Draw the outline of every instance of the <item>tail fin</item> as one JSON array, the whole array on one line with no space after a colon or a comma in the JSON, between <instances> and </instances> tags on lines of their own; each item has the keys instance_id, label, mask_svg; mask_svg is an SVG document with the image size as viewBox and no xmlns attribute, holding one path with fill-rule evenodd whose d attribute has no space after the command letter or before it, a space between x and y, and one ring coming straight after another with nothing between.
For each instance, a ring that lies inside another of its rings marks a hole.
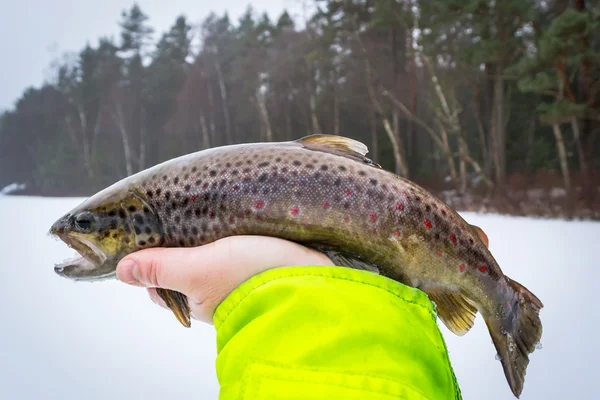
<instances>
[{"instance_id":1,"label":"tail fin","mask_svg":"<svg viewBox=\"0 0 600 400\"><path fill-rule=\"evenodd\" d=\"M535 349L542 336L542 324L539 316L539 312L543 306L542 302L526 288L517 282L506 277L510 287L514 288L516 299L507 316L496 324L492 321L485 320L489 330L504 370L506 378L515 397L519 398L522 391L527 367L529 363L529 356Z\"/></svg>"}]
</instances>

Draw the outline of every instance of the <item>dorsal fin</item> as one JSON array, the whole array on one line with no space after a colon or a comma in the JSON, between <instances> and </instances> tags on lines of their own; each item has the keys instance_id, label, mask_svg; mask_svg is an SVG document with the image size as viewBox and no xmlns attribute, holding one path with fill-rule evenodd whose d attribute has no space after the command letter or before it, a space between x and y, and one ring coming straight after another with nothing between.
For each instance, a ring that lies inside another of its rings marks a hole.
<instances>
[{"instance_id":1,"label":"dorsal fin","mask_svg":"<svg viewBox=\"0 0 600 400\"><path fill-rule=\"evenodd\" d=\"M296 142L311 150L321 151L338 155L380 168L382 167L375 163L366 156L368 149L366 145L356 140L345 137L335 135L315 134L298 139Z\"/></svg>"},{"instance_id":2,"label":"dorsal fin","mask_svg":"<svg viewBox=\"0 0 600 400\"><path fill-rule=\"evenodd\" d=\"M477 234L485 245L487 247L489 247L489 240L487 234L479 227L475 225L471 225L471 227L475 230Z\"/></svg>"}]
</instances>

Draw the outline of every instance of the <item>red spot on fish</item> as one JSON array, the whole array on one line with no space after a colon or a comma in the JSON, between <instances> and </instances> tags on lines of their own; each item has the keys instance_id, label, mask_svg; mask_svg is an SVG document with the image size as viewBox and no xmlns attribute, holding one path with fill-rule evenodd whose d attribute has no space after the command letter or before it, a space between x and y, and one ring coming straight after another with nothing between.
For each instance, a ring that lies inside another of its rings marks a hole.
<instances>
[{"instance_id":1,"label":"red spot on fish","mask_svg":"<svg viewBox=\"0 0 600 400\"><path fill-rule=\"evenodd\" d=\"M459 267L460 272L464 272L465 268L465 265L463 264L462 263Z\"/></svg>"},{"instance_id":2,"label":"red spot on fish","mask_svg":"<svg viewBox=\"0 0 600 400\"><path fill-rule=\"evenodd\" d=\"M404 205L403 201L398 201L395 206L395 209L399 211L403 211L404 209Z\"/></svg>"},{"instance_id":3,"label":"red spot on fish","mask_svg":"<svg viewBox=\"0 0 600 400\"><path fill-rule=\"evenodd\" d=\"M436 253L437 256L440 257L443 255L442 251L438 250Z\"/></svg>"},{"instance_id":4,"label":"red spot on fish","mask_svg":"<svg viewBox=\"0 0 600 400\"><path fill-rule=\"evenodd\" d=\"M246 209L245 212L246 215L250 215L251 214L251 210L250 209Z\"/></svg>"},{"instance_id":5,"label":"red spot on fish","mask_svg":"<svg viewBox=\"0 0 600 400\"><path fill-rule=\"evenodd\" d=\"M216 215L214 211L210 211L209 213L209 217L212 219L214 219Z\"/></svg>"},{"instance_id":6,"label":"red spot on fish","mask_svg":"<svg viewBox=\"0 0 600 400\"><path fill-rule=\"evenodd\" d=\"M263 209L265 204L263 200L256 200L254 203L254 208L259 209Z\"/></svg>"},{"instance_id":7,"label":"red spot on fish","mask_svg":"<svg viewBox=\"0 0 600 400\"><path fill-rule=\"evenodd\" d=\"M457 247L457 239L455 234L451 232L449 235L449 238L453 244L454 247Z\"/></svg>"},{"instance_id":8,"label":"red spot on fish","mask_svg":"<svg viewBox=\"0 0 600 400\"><path fill-rule=\"evenodd\" d=\"M322 206L323 209L328 209L330 207L330 203L327 201L323 201Z\"/></svg>"},{"instance_id":9,"label":"red spot on fish","mask_svg":"<svg viewBox=\"0 0 600 400\"><path fill-rule=\"evenodd\" d=\"M344 217L343 221L346 223L350 222L350 217L346 216L347 217Z\"/></svg>"},{"instance_id":10,"label":"red spot on fish","mask_svg":"<svg viewBox=\"0 0 600 400\"><path fill-rule=\"evenodd\" d=\"M299 214L299 208L295 206L290 209L290 213L295 216Z\"/></svg>"},{"instance_id":11,"label":"red spot on fish","mask_svg":"<svg viewBox=\"0 0 600 400\"><path fill-rule=\"evenodd\" d=\"M349 197L353 195L353 191L349 189L346 189L345 192L344 192L347 197Z\"/></svg>"},{"instance_id":12,"label":"red spot on fish","mask_svg":"<svg viewBox=\"0 0 600 400\"><path fill-rule=\"evenodd\" d=\"M192 194L194 195L189 196L190 201L194 202L199 196L196 194Z\"/></svg>"},{"instance_id":13,"label":"red spot on fish","mask_svg":"<svg viewBox=\"0 0 600 400\"><path fill-rule=\"evenodd\" d=\"M481 271L483 273L487 272L487 267L484 265L479 265L478 267L479 271Z\"/></svg>"},{"instance_id":14,"label":"red spot on fish","mask_svg":"<svg viewBox=\"0 0 600 400\"><path fill-rule=\"evenodd\" d=\"M232 216L230 216L229 219L229 224L234 224L235 220L236 219Z\"/></svg>"},{"instance_id":15,"label":"red spot on fish","mask_svg":"<svg viewBox=\"0 0 600 400\"><path fill-rule=\"evenodd\" d=\"M376 222L377 218L377 215L374 213L370 213L369 216L369 218L372 223Z\"/></svg>"},{"instance_id":16,"label":"red spot on fish","mask_svg":"<svg viewBox=\"0 0 600 400\"><path fill-rule=\"evenodd\" d=\"M426 218L424 220L425 225L427 229L431 229L432 228L432 224L430 220Z\"/></svg>"},{"instance_id":17,"label":"red spot on fish","mask_svg":"<svg viewBox=\"0 0 600 400\"><path fill-rule=\"evenodd\" d=\"M396 235L396 237L400 236L400 231L399 229L395 229L393 233L395 237Z\"/></svg>"},{"instance_id":18,"label":"red spot on fish","mask_svg":"<svg viewBox=\"0 0 600 400\"><path fill-rule=\"evenodd\" d=\"M236 184L236 185L233 186L233 190L236 191L238 191L240 188L240 186Z\"/></svg>"}]
</instances>

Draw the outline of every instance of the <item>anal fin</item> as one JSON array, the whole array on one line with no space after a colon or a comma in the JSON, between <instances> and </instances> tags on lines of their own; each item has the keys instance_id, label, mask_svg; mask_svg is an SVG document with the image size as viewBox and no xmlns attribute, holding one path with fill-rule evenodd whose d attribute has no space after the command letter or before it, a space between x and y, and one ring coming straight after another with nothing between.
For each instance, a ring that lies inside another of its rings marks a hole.
<instances>
[{"instance_id":1,"label":"anal fin","mask_svg":"<svg viewBox=\"0 0 600 400\"><path fill-rule=\"evenodd\" d=\"M450 331L459 336L462 336L470 330L474 323L477 310L470 300L460 292L442 287L428 287L423 290L436 305L438 316Z\"/></svg>"}]
</instances>

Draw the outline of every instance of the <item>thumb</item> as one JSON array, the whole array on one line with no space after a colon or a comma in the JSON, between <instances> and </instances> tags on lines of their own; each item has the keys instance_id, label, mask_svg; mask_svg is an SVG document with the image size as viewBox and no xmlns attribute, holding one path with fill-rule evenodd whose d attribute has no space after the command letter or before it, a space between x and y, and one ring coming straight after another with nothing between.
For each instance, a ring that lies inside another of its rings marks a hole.
<instances>
[{"instance_id":1,"label":"thumb","mask_svg":"<svg viewBox=\"0 0 600 400\"><path fill-rule=\"evenodd\" d=\"M202 279L209 271L202 266L206 263L201 261L206 258L206 251L210 252L210 244L207 248L201 247L192 249L180 248L154 248L142 250L127 256L120 261L116 269L117 277L120 281L131 285L149 288L158 287L177 291L190 296L198 282L207 279Z\"/></svg>"}]
</instances>

